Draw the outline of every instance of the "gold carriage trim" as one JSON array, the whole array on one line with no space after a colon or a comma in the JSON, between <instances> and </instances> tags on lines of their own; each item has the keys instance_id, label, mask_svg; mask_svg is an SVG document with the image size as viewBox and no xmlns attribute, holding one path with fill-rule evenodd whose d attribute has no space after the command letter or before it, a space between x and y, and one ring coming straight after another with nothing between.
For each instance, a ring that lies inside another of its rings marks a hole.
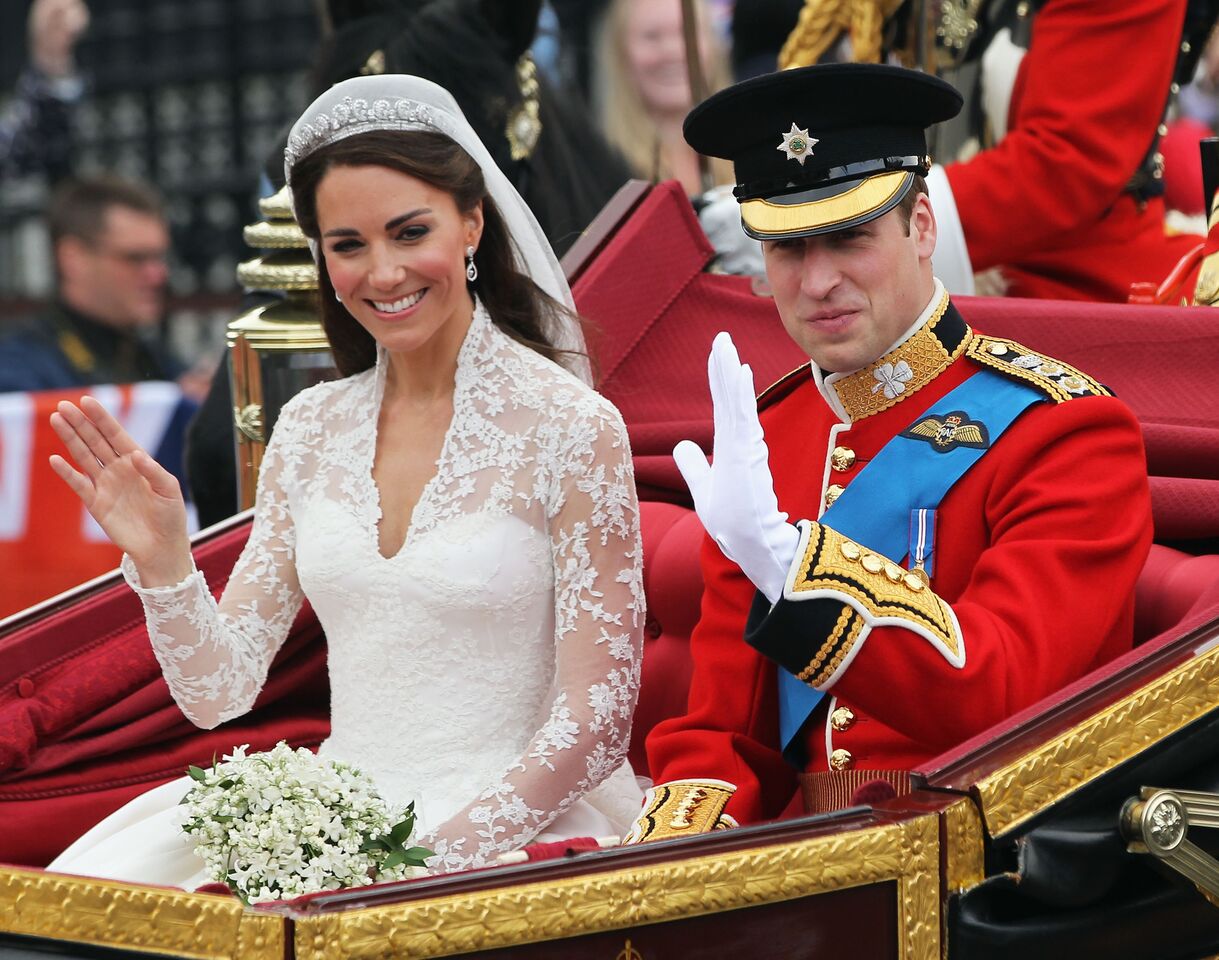
<instances>
[{"instance_id":1,"label":"gold carriage trim","mask_svg":"<svg viewBox=\"0 0 1219 960\"><path fill-rule=\"evenodd\" d=\"M235 897L138 886L118 882L11 867L0 867L0 932L47 938L68 943L102 946L165 956L193 957L202 960L283 960L289 935L283 917L247 910Z\"/></svg>"},{"instance_id":2,"label":"gold carriage trim","mask_svg":"<svg viewBox=\"0 0 1219 960\"><path fill-rule=\"evenodd\" d=\"M286 185L271 196L260 198L258 202L259 210L262 216L270 220L295 221L290 188Z\"/></svg>"},{"instance_id":3,"label":"gold carriage trim","mask_svg":"<svg viewBox=\"0 0 1219 960\"><path fill-rule=\"evenodd\" d=\"M719 780L685 779L657 785L650 790L643 809L625 842L630 844L695 835L717 829L723 809L736 790L735 784Z\"/></svg>"},{"instance_id":4,"label":"gold carriage trim","mask_svg":"<svg viewBox=\"0 0 1219 960\"><path fill-rule=\"evenodd\" d=\"M850 540L829 527L815 522L808 522L809 530L806 547L784 596L787 600L840 599L845 604L842 612L811 663L799 676L813 687L820 688L831 678L856 643L864 625L880 619L898 619L934 641L955 660L961 660L963 651L957 624L949 606L914 573Z\"/></svg>"},{"instance_id":5,"label":"gold carriage trim","mask_svg":"<svg viewBox=\"0 0 1219 960\"><path fill-rule=\"evenodd\" d=\"M973 337L969 328L951 353L937 335L937 327L947 311L949 299L945 291L929 320L904 342L869 365L831 384L851 420L855 422L888 409L905 400L932 382L966 349Z\"/></svg>"},{"instance_id":6,"label":"gold carriage trim","mask_svg":"<svg viewBox=\"0 0 1219 960\"><path fill-rule=\"evenodd\" d=\"M895 926L900 960L937 960L941 957L938 820L932 814L904 822L787 841L783 843L538 882L295 919L293 926L295 955L299 960L378 960L385 957L441 957L490 950L684 919L890 881L896 882Z\"/></svg>"},{"instance_id":7,"label":"gold carriage trim","mask_svg":"<svg viewBox=\"0 0 1219 960\"><path fill-rule=\"evenodd\" d=\"M1011 340L975 334L967 349L968 356L980 364L1037 387L1055 402L1059 403L1085 396L1113 396L1106 387L1079 369L1063 362L1039 353Z\"/></svg>"},{"instance_id":8,"label":"gold carriage trim","mask_svg":"<svg viewBox=\"0 0 1219 960\"><path fill-rule=\"evenodd\" d=\"M959 893L982 883L985 878L985 837L980 813L971 796L959 800L944 811L942 818L944 853L945 884L949 893Z\"/></svg>"},{"instance_id":9,"label":"gold carriage trim","mask_svg":"<svg viewBox=\"0 0 1219 960\"><path fill-rule=\"evenodd\" d=\"M1114 768L1144 753L1156 744L1214 710L1219 693L1219 631L1213 629L1198 641L1198 655L1104 708L978 781L975 787L988 833L997 839L1019 829L1043 811L1094 782Z\"/></svg>"}]
</instances>

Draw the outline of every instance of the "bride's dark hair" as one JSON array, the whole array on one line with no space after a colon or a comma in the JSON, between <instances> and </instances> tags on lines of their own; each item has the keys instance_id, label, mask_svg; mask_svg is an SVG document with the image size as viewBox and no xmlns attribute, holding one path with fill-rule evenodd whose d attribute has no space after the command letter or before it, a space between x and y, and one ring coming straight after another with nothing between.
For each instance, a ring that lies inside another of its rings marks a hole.
<instances>
[{"instance_id":1,"label":"bride's dark hair","mask_svg":"<svg viewBox=\"0 0 1219 960\"><path fill-rule=\"evenodd\" d=\"M426 182L452 195L459 212L467 213L482 201L484 228L474 260L479 274L474 288L494 323L507 335L556 362L566 352L555 347L546 335L571 313L518 270L514 242L499 211L487 191L480 166L457 143L443 134L427 131L374 131L348 137L319 149L298 161L293 168L290 181L297 220L306 236L319 241L315 193L326 172L336 166L377 166L392 169ZM318 270L321 321L340 373L347 376L374 366L377 348L373 338L336 299L323 257L319 257Z\"/></svg>"}]
</instances>

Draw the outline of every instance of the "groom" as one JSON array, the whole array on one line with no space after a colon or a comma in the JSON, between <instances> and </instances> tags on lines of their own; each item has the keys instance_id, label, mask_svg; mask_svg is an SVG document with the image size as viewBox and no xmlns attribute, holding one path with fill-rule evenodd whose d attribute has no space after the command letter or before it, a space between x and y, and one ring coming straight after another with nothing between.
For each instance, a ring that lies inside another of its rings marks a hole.
<instances>
[{"instance_id":1,"label":"groom","mask_svg":"<svg viewBox=\"0 0 1219 960\"><path fill-rule=\"evenodd\" d=\"M1131 647L1133 587L1152 540L1150 505L1141 433L1132 413L1089 376L1018 344L973 332L931 273L937 221L922 178L928 169L924 128L954 116L962 102L954 89L933 77L894 67L839 63L787 71L737 84L696 107L685 121L685 137L699 152L734 160L743 230L760 241L782 326L811 360L754 398L754 383L727 334L717 337L708 362L715 423L713 464L688 440L673 451L704 525L702 616L690 642L694 668L687 713L656 726L646 744L655 787L629 839L640 842L777 817L800 787L805 811L815 813L906 792L910 768L1002 720Z\"/></svg>"}]
</instances>

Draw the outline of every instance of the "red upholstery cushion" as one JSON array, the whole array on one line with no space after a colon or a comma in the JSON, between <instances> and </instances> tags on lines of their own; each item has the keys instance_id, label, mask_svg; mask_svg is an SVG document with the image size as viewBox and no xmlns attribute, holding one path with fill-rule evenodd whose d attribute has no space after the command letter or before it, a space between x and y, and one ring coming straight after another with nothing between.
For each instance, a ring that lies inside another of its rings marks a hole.
<instances>
[{"instance_id":1,"label":"red upholstery cushion","mask_svg":"<svg viewBox=\"0 0 1219 960\"><path fill-rule=\"evenodd\" d=\"M1219 612L1219 555L1195 556L1155 543L1136 586L1135 625L1135 644L1151 639L1212 608Z\"/></svg>"},{"instance_id":2,"label":"red upholstery cushion","mask_svg":"<svg viewBox=\"0 0 1219 960\"><path fill-rule=\"evenodd\" d=\"M692 510L667 503L645 501L640 504L641 527L644 549L644 583L648 606L640 696L632 729L630 759L637 775L649 775L644 744L648 731L661 720L685 712L691 671L688 642L698 615L703 586L698 557L704 530Z\"/></svg>"}]
</instances>

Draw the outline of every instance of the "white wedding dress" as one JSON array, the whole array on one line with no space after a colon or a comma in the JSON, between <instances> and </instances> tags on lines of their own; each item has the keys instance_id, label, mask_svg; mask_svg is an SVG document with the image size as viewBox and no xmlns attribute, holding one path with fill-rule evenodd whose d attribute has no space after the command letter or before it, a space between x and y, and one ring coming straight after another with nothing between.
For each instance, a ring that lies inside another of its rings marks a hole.
<instances>
[{"instance_id":1,"label":"white wedding dress","mask_svg":"<svg viewBox=\"0 0 1219 960\"><path fill-rule=\"evenodd\" d=\"M434 476L424 489L400 552L384 558L378 550L379 496L371 474L385 366L306 390L284 407L263 461L252 532L218 607L198 571L173 588L142 589L129 561L123 569L144 603L150 639L175 699L192 722L209 728L249 710L303 599L308 597L327 635L332 730L319 752L362 768L391 803L417 802L418 841L438 851L437 870L480 866L535 839L624 834L642 797L625 759L639 679L644 605L638 515L627 436L617 409L576 378L500 332L479 305L459 355L452 418ZM50 870L191 888L208 880L179 825L177 805L190 783L184 777L144 794L90 830L49 865Z\"/></svg>"}]
</instances>

